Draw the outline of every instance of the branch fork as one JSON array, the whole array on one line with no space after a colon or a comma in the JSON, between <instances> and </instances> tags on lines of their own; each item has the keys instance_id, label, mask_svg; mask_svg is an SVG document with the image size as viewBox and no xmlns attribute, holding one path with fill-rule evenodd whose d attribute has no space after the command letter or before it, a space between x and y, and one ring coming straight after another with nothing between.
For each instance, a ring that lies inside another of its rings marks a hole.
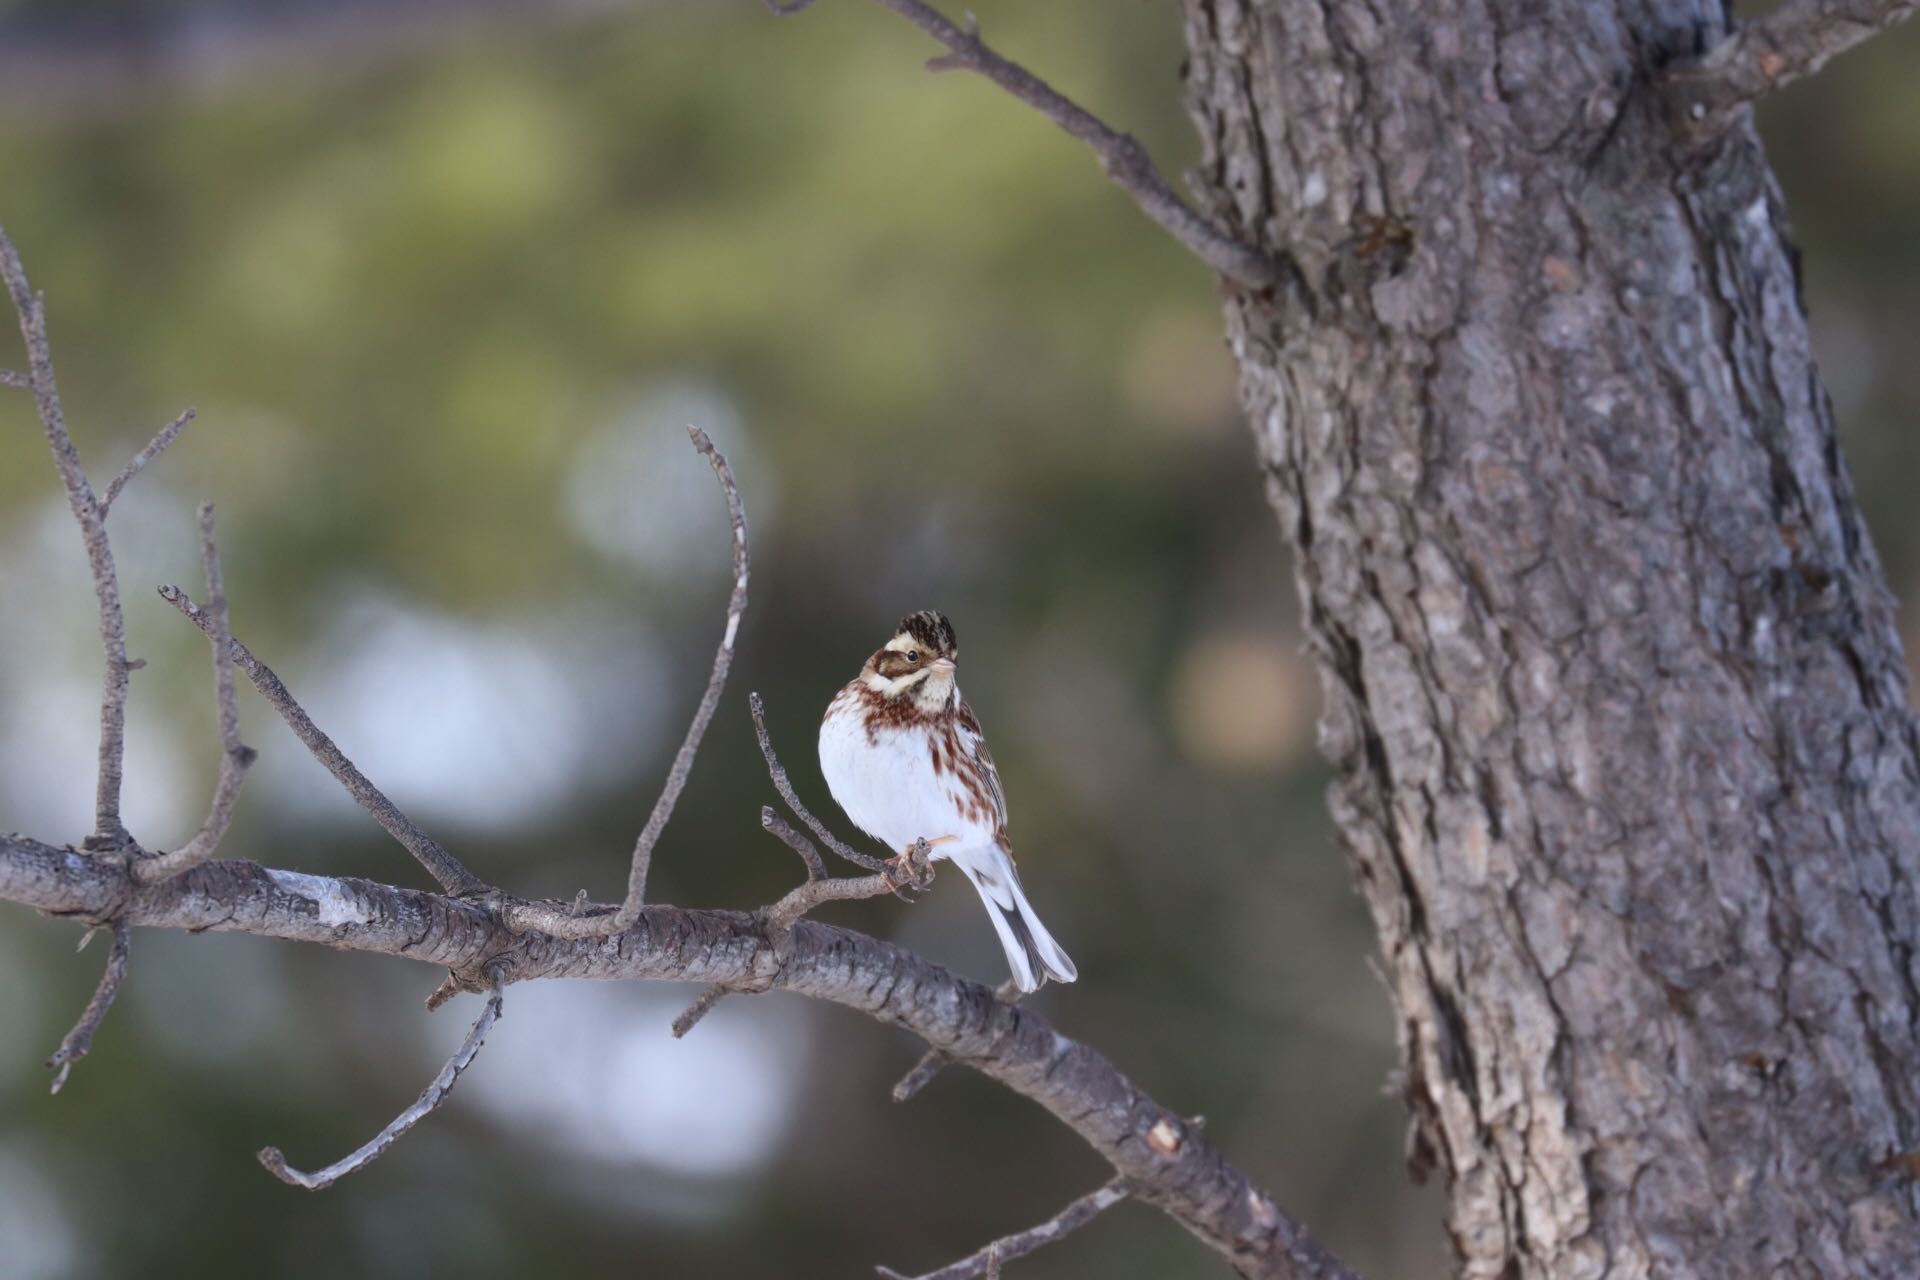
<instances>
[{"instance_id":1,"label":"branch fork","mask_svg":"<svg viewBox=\"0 0 1920 1280\"><path fill-rule=\"evenodd\" d=\"M203 616L212 653L217 721L222 748L218 776L208 815L196 835L179 850L134 863L133 876L137 884L158 884L211 859L231 822L241 786L258 753L241 742L227 602L216 538L213 504L203 502L198 513L203 570L209 603Z\"/></svg>"}]
</instances>

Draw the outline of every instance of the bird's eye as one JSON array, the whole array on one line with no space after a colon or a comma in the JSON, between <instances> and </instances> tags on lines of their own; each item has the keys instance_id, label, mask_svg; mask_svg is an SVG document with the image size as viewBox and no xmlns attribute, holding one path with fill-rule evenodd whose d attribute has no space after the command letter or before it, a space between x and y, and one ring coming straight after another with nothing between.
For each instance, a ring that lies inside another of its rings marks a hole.
<instances>
[{"instance_id":1,"label":"bird's eye","mask_svg":"<svg viewBox=\"0 0 1920 1280\"><path fill-rule=\"evenodd\" d=\"M909 650L906 656L907 660L911 663L918 663L920 656L918 650Z\"/></svg>"}]
</instances>

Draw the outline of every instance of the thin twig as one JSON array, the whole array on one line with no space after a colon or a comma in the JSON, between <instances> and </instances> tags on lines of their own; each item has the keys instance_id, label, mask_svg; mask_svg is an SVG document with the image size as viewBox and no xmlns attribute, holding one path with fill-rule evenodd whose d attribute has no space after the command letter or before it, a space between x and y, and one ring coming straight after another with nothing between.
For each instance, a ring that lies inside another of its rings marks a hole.
<instances>
[{"instance_id":1,"label":"thin twig","mask_svg":"<svg viewBox=\"0 0 1920 1280\"><path fill-rule=\"evenodd\" d=\"M117 498L131 480L174 441L196 417L196 410L189 407L166 425L137 453L125 465L110 483L100 502L100 509L103 520Z\"/></svg>"},{"instance_id":2,"label":"thin twig","mask_svg":"<svg viewBox=\"0 0 1920 1280\"><path fill-rule=\"evenodd\" d=\"M238 638L230 637L227 647L231 658L292 729L296 736L361 806L451 894L471 897L487 892L488 886L445 848L419 828L344 755L330 737L320 730L271 669L257 659ZM216 634L214 619L176 585L160 586L158 593L211 638Z\"/></svg>"},{"instance_id":3,"label":"thin twig","mask_svg":"<svg viewBox=\"0 0 1920 1280\"><path fill-rule=\"evenodd\" d=\"M924 838L914 844L903 859L887 864L873 875L809 880L793 889L766 911L769 935L776 943L782 941L795 922L827 902L856 900L875 897L907 888L922 890L931 885L933 874L929 847Z\"/></svg>"},{"instance_id":4,"label":"thin twig","mask_svg":"<svg viewBox=\"0 0 1920 1280\"><path fill-rule=\"evenodd\" d=\"M1000 55L981 40L970 14L964 30L922 0L877 0L915 25L950 51L928 62L929 70L963 69L979 74L1033 108L1093 150L1107 176L1130 195L1143 212L1218 273L1251 288L1269 288L1281 278L1278 265L1269 255L1232 237L1181 199L1160 177L1144 146L1135 137L1112 128L1019 64ZM792 15L810 7L814 0L765 0L775 14Z\"/></svg>"},{"instance_id":5,"label":"thin twig","mask_svg":"<svg viewBox=\"0 0 1920 1280\"><path fill-rule=\"evenodd\" d=\"M100 718L95 832L91 844L114 849L128 843L120 812L124 760L125 720L130 667L127 661L124 624L116 570L104 522L104 515L67 428L57 388L47 332L44 299L31 288L21 259L4 230L0 228L0 270L19 318L29 362L29 379L42 426L67 491L70 507L82 533L95 590L99 628L105 657Z\"/></svg>"},{"instance_id":6,"label":"thin twig","mask_svg":"<svg viewBox=\"0 0 1920 1280\"><path fill-rule=\"evenodd\" d=\"M715 983L704 988L692 1003L671 1023L671 1033L675 1039L684 1037L707 1015L718 1002L734 990L725 984Z\"/></svg>"},{"instance_id":7,"label":"thin twig","mask_svg":"<svg viewBox=\"0 0 1920 1280\"><path fill-rule=\"evenodd\" d=\"M290 1167L280 1149L270 1146L258 1151L258 1159L271 1173L287 1184L310 1190L322 1190L380 1157L401 1137L444 1103L460 1076L476 1057L488 1033L501 1015L505 977L504 966L490 966L491 987L485 1006L460 1047L417 1099L367 1143L339 1161L311 1174Z\"/></svg>"},{"instance_id":8,"label":"thin twig","mask_svg":"<svg viewBox=\"0 0 1920 1280\"><path fill-rule=\"evenodd\" d=\"M203 570L209 601L205 613L211 626L207 633L212 653L216 713L222 752L217 781L207 817L194 837L177 851L136 863L132 869L136 883L156 884L203 863L213 855L231 822L239 791L256 753L241 741L232 658L229 614L217 544L213 504L202 502L198 514Z\"/></svg>"},{"instance_id":9,"label":"thin twig","mask_svg":"<svg viewBox=\"0 0 1920 1280\"><path fill-rule=\"evenodd\" d=\"M887 864L884 860L854 850L834 836L810 811L798 797L775 751L765 724L763 702L758 692L749 694L749 703L758 742L776 790L786 804L827 848L844 860L872 871L882 871Z\"/></svg>"},{"instance_id":10,"label":"thin twig","mask_svg":"<svg viewBox=\"0 0 1920 1280\"><path fill-rule=\"evenodd\" d=\"M909 1071L892 1089L891 1096L896 1103L905 1103L916 1096L954 1059L939 1049L929 1048ZM1011 978L995 989L994 997L997 1002L1008 1005L1016 1004L1024 994Z\"/></svg>"},{"instance_id":11,"label":"thin twig","mask_svg":"<svg viewBox=\"0 0 1920 1280\"><path fill-rule=\"evenodd\" d=\"M32 380L28 375L12 370L0 369L0 385L29 390L33 388Z\"/></svg>"},{"instance_id":12,"label":"thin twig","mask_svg":"<svg viewBox=\"0 0 1920 1280\"><path fill-rule=\"evenodd\" d=\"M722 489L730 521L734 580L728 603L723 635L716 649L708 684L676 756L663 789L636 843L632 858L628 891L619 911L605 925L605 932L623 932L637 921L643 903L652 854L689 776L703 738L721 698L733 658L739 626L746 607L750 566L744 509L738 486L729 464L704 431L690 424L686 429L696 450L707 458Z\"/></svg>"},{"instance_id":13,"label":"thin twig","mask_svg":"<svg viewBox=\"0 0 1920 1280\"><path fill-rule=\"evenodd\" d=\"M58 1094L66 1082L73 1066L89 1053L93 1037L110 1009L127 972L129 953L129 929L124 921L116 920L111 925L114 940L107 964L99 983L78 1021L45 1064L57 1072L51 1083L51 1093Z\"/></svg>"},{"instance_id":14,"label":"thin twig","mask_svg":"<svg viewBox=\"0 0 1920 1280\"><path fill-rule=\"evenodd\" d=\"M1061 1239L1128 1197L1129 1192L1122 1180L1116 1178L1100 1188L1075 1200L1047 1221L1026 1230L998 1239L976 1253L932 1272L912 1278L884 1266L875 1269L886 1280L975 1280L996 1275L1000 1264L1024 1256Z\"/></svg>"},{"instance_id":15,"label":"thin twig","mask_svg":"<svg viewBox=\"0 0 1920 1280\"><path fill-rule=\"evenodd\" d=\"M1683 127L1702 135L1715 134L1733 119L1738 109L1821 69L1831 58L1908 19L1920 6L1920 0L1787 0L1733 33L1696 62L1672 69L1668 86Z\"/></svg>"},{"instance_id":16,"label":"thin twig","mask_svg":"<svg viewBox=\"0 0 1920 1280\"><path fill-rule=\"evenodd\" d=\"M620 907L613 911L588 911L577 901L571 909L553 903L503 903L502 922L515 931L537 930L556 937L577 938L608 936L629 930L640 919L653 852L689 776L704 735L718 706L734 655L740 622L745 610L750 567L744 509L736 481L728 463L704 431L691 425L686 428L695 448L707 458L722 489L731 525L734 579L721 640L717 646L708 684L670 769L664 787L636 843L631 860L627 893Z\"/></svg>"},{"instance_id":17,"label":"thin twig","mask_svg":"<svg viewBox=\"0 0 1920 1280\"><path fill-rule=\"evenodd\" d=\"M803 834L795 830L779 816L771 806L762 805L761 822L763 829L774 835L785 843L800 856L804 863L809 881L825 880L829 873L817 847Z\"/></svg>"}]
</instances>

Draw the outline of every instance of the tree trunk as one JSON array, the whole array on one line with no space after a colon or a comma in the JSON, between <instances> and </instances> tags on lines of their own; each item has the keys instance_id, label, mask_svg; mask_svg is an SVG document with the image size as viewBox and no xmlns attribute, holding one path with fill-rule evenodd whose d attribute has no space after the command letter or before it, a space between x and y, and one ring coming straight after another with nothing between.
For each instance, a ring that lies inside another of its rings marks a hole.
<instances>
[{"instance_id":1,"label":"tree trunk","mask_svg":"<svg viewBox=\"0 0 1920 1280\"><path fill-rule=\"evenodd\" d=\"M1450 1228L1468 1276L1920 1275L1916 900L1920 863L1920 770L1891 598L1854 500L1809 344L1779 193L1749 120L1706 144L1684 140L1649 85L1661 62L1721 38L1719 4L1662 0L1186 1L1190 102L1207 150L1201 179L1218 218L1298 266L1286 289L1228 299L1229 333L1269 495L1290 546L1325 690L1322 744L1339 771L1330 800L1381 938L1416 1124L1412 1161L1446 1170Z\"/></svg>"}]
</instances>

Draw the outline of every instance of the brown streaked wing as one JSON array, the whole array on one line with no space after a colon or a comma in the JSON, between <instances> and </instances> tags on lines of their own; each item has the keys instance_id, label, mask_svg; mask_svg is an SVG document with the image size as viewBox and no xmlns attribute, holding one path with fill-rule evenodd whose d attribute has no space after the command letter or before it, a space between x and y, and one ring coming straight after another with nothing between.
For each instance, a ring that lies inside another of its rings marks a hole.
<instances>
[{"instance_id":1,"label":"brown streaked wing","mask_svg":"<svg viewBox=\"0 0 1920 1280\"><path fill-rule=\"evenodd\" d=\"M976 762L997 815L998 833L1004 842L1006 838L1008 822L1007 808L998 771L985 742L982 727L970 706L962 696L958 701L955 713L958 736L962 750L972 761Z\"/></svg>"}]
</instances>

